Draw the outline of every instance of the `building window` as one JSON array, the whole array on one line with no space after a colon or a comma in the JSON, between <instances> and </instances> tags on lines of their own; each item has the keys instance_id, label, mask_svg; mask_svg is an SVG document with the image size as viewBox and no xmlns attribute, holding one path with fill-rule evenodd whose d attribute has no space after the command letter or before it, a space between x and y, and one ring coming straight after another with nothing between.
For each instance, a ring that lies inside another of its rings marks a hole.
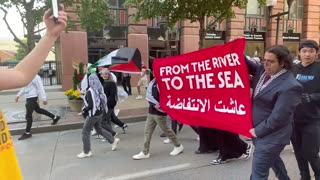
<instances>
[{"instance_id":1,"label":"building window","mask_svg":"<svg viewBox=\"0 0 320 180\"><path fill-rule=\"evenodd\" d=\"M125 0L109 0L109 4L111 8L123 8L123 3L124 5Z\"/></svg>"},{"instance_id":2,"label":"building window","mask_svg":"<svg viewBox=\"0 0 320 180\"><path fill-rule=\"evenodd\" d=\"M264 11L264 9L260 7L260 5L257 0L248 0L246 10L246 14L249 15L263 15Z\"/></svg>"},{"instance_id":3,"label":"building window","mask_svg":"<svg viewBox=\"0 0 320 180\"><path fill-rule=\"evenodd\" d=\"M290 16L289 16L290 18L289 19L298 20L302 20L303 18L303 0L293 0L290 11ZM288 7L287 3L285 3L284 10L284 11L288 11ZM288 16L286 14L285 19L288 19Z\"/></svg>"}]
</instances>

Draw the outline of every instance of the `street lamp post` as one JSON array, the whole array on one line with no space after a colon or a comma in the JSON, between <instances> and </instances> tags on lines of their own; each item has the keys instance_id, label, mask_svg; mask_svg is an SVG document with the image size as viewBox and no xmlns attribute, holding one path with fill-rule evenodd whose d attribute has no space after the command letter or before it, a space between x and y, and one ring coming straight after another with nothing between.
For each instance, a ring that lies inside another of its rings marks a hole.
<instances>
[{"instance_id":1,"label":"street lamp post","mask_svg":"<svg viewBox=\"0 0 320 180\"><path fill-rule=\"evenodd\" d=\"M277 23L276 28L276 36L275 45L278 45L279 33L280 24L281 16L282 16L286 15L290 13L290 8L293 1L294 0L287 0L288 7L288 11L280 13L279 11L277 14L271 15L272 12L271 11L273 7L277 4L277 0L267 0L267 4L269 11L270 15L267 17L270 19L274 18L275 16L276 18Z\"/></svg>"}]
</instances>

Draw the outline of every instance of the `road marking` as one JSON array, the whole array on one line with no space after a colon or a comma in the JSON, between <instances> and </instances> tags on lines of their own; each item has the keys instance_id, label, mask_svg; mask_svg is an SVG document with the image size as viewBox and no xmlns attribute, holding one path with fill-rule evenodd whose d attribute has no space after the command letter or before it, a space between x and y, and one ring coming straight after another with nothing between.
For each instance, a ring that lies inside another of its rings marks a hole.
<instances>
[{"instance_id":1,"label":"road marking","mask_svg":"<svg viewBox=\"0 0 320 180\"><path fill-rule=\"evenodd\" d=\"M149 176L157 174L160 174L166 172L173 171L185 168L191 165L190 163L185 163L187 164L182 164L174 166L170 166L168 167L155 169L149 170L147 170L140 172L129 174L122 175L120 176L107 178L101 180L124 180L140 178Z\"/></svg>"}]
</instances>

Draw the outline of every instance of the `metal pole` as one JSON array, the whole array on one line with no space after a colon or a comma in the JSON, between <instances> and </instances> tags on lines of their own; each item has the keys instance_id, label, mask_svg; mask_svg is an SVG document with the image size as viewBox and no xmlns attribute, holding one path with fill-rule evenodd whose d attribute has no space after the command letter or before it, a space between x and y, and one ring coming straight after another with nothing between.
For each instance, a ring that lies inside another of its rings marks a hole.
<instances>
[{"instance_id":1,"label":"metal pole","mask_svg":"<svg viewBox=\"0 0 320 180\"><path fill-rule=\"evenodd\" d=\"M279 12L277 15L276 22L277 20L276 31L276 36L275 45L278 45L279 33L280 22L280 18L281 14Z\"/></svg>"}]
</instances>

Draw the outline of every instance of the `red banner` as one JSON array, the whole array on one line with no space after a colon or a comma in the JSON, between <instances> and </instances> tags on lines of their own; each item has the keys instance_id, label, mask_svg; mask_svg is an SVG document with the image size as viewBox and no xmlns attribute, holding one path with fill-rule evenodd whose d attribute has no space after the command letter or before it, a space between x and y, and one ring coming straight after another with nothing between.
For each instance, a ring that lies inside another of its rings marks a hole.
<instances>
[{"instance_id":1,"label":"red banner","mask_svg":"<svg viewBox=\"0 0 320 180\"><path fill-rule=\"evenodd\" d=\"M158 82L160 94L160 106L168 115L184 124L199 126L210 127L225 130L251 137L249 131L252 127L252 119L250 91L249 76L244 57L245 39L238 39L223 45L203 49L198 51L171 57L155 59L153 66L154 74Z\"/></svg>"}]
</instances>

